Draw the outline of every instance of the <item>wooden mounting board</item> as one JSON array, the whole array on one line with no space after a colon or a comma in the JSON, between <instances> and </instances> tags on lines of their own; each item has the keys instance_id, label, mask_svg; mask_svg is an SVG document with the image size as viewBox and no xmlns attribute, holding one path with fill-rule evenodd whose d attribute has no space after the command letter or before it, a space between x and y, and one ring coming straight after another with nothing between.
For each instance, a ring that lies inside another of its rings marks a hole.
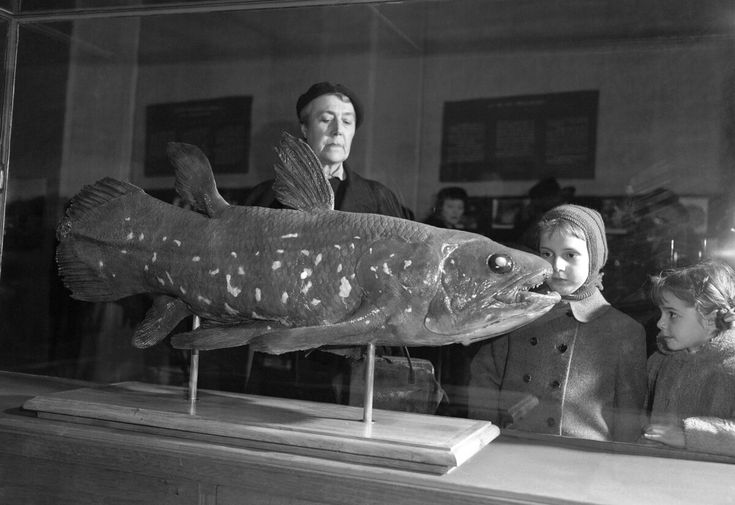
<instances>
[{"instance_id":1,"label":"wooden mounting board","mask_svg":"<svg viewBox=\"0 0 735 505\"><path fill-rule=\"evenodd\" d=\"M23 409L34 411L41 417L120 428L161 435L234 445L251 449L273 451L436 474L443 474L460 465L499 435L499 428L490 422L383 410L373 410L374 423L368 425L362 421L363 409L358 407L206 390L200 390L193 412L185 388L129 382L65 391L38 396L25 402Z\"/></svg>"}]
</instances>

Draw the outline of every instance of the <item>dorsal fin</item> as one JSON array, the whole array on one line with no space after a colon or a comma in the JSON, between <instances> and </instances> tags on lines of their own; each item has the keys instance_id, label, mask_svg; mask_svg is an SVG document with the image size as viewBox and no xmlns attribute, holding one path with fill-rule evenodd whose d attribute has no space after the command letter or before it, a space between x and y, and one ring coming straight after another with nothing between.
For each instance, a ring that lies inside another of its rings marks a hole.
<instances>
[{"instance_id":1,"label":"dorsal fin","mask_svg":"<svg viewBox=\"0 0 735 505\"><path fill-rule=\"evenodd\" d=\"M283 204L294 209L306 211L334 210L334 194L324 174L320 163L315 153L307 143L284 131L281 136L280 144L275 148L279 159L274 167L276 174L273 189L277 199Z\"/></svg>"},{"instance_id":2,"label":"dorsal fin","mask_svg":"<svg viewBox=\"0 0 735 505\"><path fill-rule=\"evenodd\" d=\"M218 216L230 206L222 197L217 190L211 166L205 154L197 147L190 144L174 142L169 142L167 146L167 153L171 162L176 169L176 175L175 188L178 194L197 211L201 212L213 218Z\"/></svg>"}]
</instances>

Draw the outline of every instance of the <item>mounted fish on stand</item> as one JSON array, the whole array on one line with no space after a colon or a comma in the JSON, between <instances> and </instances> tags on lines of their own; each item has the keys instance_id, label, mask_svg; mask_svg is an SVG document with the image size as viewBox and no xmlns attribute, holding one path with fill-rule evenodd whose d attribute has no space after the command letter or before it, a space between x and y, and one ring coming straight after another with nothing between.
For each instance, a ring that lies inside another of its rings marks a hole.
<instances>
[{"instance_id":1,"label":"mounted fish on stand","mask_svg":"<svg viewBox=\"0 0 735 505\"><path fill-rule=\"evenodd\" d=\"M550 265L539 257L500 245L483 236L381 215L334 211L334 196L313 151L306 143L284 132L277 151L275 191L280 202L295 210L231 206L218 193L210 164L198 147L180 143L169 143L168 155L176 170L176 191L195 210L187 210L159 201L130 183L107 178L84 188L72 201L58 228L57 260L60 275L76 300L111 301L143 292L158 297L133 336L133 345L143 349L162 341L186 316L200 317L201 327L171 336L173 347L199 351L247 345L258 351L274 354L325 347L368 346L436 346L473 342L506 333L541 316L561 299L556 295L530 292L550 274Z\"/></svg>"}]
</instances>

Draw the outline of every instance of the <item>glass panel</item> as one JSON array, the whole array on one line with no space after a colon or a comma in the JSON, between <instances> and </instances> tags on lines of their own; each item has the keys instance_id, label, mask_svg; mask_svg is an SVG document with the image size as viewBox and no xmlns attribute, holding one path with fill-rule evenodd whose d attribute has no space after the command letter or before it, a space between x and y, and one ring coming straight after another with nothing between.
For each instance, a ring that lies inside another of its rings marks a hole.
<instances>
[{"instance_id":1,"label":"glass panel","mask_svg":"<svg viewBox=\"0 0 735 505\"><path fill-rule=\"evenodd\" d=\"M430 218L443 227L438 190L448 187L463 188L465 212L459 226L516 248L537 249L525 233L539 214L555 202L570 201L600 210L605 220L609 250L602 293L615 307L645 327L639 362L656 351L659 313L647 294L647 275L714 256L733 262L733 200L727 189L732 186L734 45L729 13L720 2L672 2L664 9L639 5L601 11L597 2L490 2L463 0L415 2L84 19L21 25L17 70L0 298L0 318L8 349L0 355L1 369L108 382L131 380L183 385L188 379L188 353L173 347L169 339L146 350L134 347L130 340L152 303L152 286L140 294L109 303L73 300L56 275L56 228L71 198L84 186L108 176L133 183L160 200L186 206L175 194L173 172L164 150L169 139L196 144L209 154L221 194L232 204L243 204L251 187L273 176L274 149L283 130L302 136L295 108L298 98L314 82L327 80L347 85L361 101L364 118L350 152L350 167L388 187L419 222ZM362 363L322 351L277 356L249 352L247 346L202 353L200 387L359 404ZM486 342L436 348L412 346L408 360L399 345L385 345L378 365L386 406L467 417L472 369ZM499 423L528 406L531 416L550 405L521 394ZM544 383L554 390L566 388L565 377L547 377ZM543 432L559 432L558 419L545 415ZM49 2L24 2L24 11L50 9ZM518 380L535 385L534 374L519 370ZM410 309L432 310L417 299L411 301ZM175 332L188 331L192 321L186 318ZM221 287L238 291L231 276ZM152 283L173 284L163 273ZM97 229L102 236L120 223ZM261 286L248 286L255 298ZM445 398L431 377L440 380Z\"/></svg>"}]
</instances>

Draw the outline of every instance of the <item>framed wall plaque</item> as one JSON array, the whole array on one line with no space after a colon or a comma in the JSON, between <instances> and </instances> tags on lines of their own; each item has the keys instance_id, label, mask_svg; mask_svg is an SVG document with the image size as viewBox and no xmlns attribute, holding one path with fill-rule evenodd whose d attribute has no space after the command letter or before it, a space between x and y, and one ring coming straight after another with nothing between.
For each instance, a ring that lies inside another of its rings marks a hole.
<instances>
[{"instance_id":1,"label":"framed wall plaque","mask_svg":"<svg viewBox=\"0 0 735 505\"><path fill-rule=\"evenodd\" d=\"M539 95L532 95L444 102L440 178L440 182L464 182L501 179L508 180L542 179L547 177L566 178L594 178L598 104L599 91L591 90Z\"/></svg>"},{"instance_id":2,"label":"framed wall plaque","mask_svg":"<svg viewBox=\"0 0 735 505\"><path fill-rule=\"evenodd\" d=\"M250 124L252 96L233 96L211 99L149 105L146 110L146 146L144 175L148 177L169 176L173 174L173 169L166 155L166 146L168 142L173 141L189 143L200 147L208 157L215 174L230 173L247 173L250 145L251 124Z\"/></svg>"}]
</instances>

